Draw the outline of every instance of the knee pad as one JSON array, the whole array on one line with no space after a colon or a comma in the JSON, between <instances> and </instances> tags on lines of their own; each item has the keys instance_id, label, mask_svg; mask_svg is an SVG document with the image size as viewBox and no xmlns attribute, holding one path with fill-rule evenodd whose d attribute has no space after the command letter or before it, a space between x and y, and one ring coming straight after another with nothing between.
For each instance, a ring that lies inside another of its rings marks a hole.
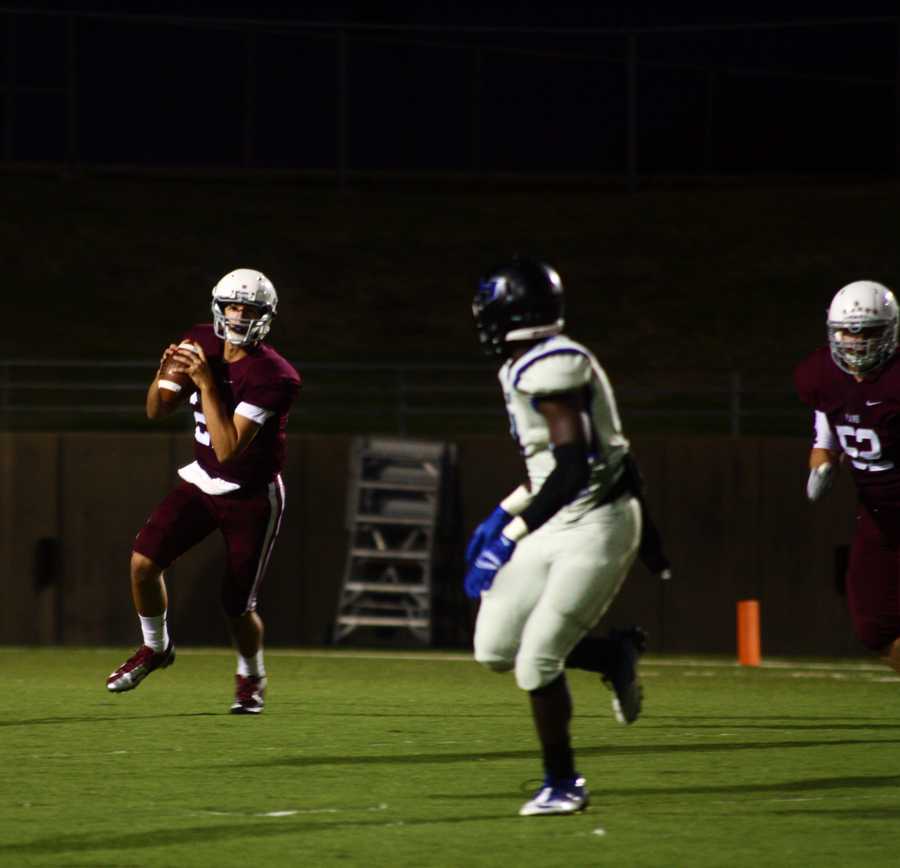
<instances>
[{"instance_id":1,"label":"knee pad","mask_svg":"<svg viewBox=\"0 0 900 868\"><path fill-rule=\"evenodd\" d=\"M524 691L531 692L541 689L557 679L564 669L564 661L557 658L523 656L521 655L516 659L515 668L515 674L517 686Z\"/></svg>"}]
</instances>

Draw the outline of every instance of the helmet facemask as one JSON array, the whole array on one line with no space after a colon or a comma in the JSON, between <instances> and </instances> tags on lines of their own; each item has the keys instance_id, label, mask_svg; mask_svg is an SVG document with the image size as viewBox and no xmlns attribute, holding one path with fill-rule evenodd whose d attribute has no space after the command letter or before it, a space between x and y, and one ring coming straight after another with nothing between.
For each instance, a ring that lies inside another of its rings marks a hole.
<instances>
[{"instance_id":1,"label":"helmet facemask","mask_svg":"<svg viewBox=\"0 0 900 868\"><path fill-rule=\"evenodd\" d=\"M861 375L875 370L887 361L896 349L898 340L898 325L896 321L866 322L838 322L828 321L829 342L832 358L839 368L853 375Z\"/></svg>"},{"instance_id":2,"label":"helmet facemask","mask_svg":"<svg viewBox=\"0 0 900 868\"><path fill-rule=\"evenodd\" d=\"M232 304L242 304L246 307L251 307L244 302L215 299L212 304L214 331L216 336L236 346L246 346L262 340L269 331L273 317L272 310L260 306L252 305L259 315L255 317L238 317L228 316L225 311L226 307Z\"/></svg>"},{"instance_id":3,"label":"helmet facemask","mask_svg":"<svg viewBox=\"0 0 900 868\"><path fill-rule=\"evenodd\" d=\"M500 316L500 306L495 303L499 291L494 281L482 281L478 292L472 304L472 309L478 336L482 351L487 355L503 359L508 355L505 345L505 332L501 327Z\"/></svg>"}]
</instances>

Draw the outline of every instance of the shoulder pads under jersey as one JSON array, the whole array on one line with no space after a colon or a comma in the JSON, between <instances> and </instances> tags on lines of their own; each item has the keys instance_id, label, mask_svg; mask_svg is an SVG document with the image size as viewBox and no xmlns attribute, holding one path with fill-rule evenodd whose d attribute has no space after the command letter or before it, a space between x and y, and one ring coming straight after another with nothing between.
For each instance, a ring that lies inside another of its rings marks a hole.
<instances>
[{"instance_id":1,"label":"shoulder pads under jersey","mask_svg":"<svg viewBox=\"0 0 900 868\"><path fill-rule=\"evenodd\" d=\"M590 381L592 374L592 361L586 350L578 344L563 338L545 342L533 348L515 363L511 372L512 385L518 391L531 395L560 393L574 391L584 386Z\"/></svg>"}]
</instances>

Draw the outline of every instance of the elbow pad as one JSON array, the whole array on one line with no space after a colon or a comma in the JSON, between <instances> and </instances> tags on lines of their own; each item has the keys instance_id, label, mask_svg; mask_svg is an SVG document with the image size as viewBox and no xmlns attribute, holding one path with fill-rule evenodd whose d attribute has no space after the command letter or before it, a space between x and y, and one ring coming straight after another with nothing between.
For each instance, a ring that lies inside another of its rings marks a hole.
<instances>
[{"instance_id":1,"label":"elbow pad","mask_svg":"<svg viewBox=\"0 0 900 868\"><path fill-rule=\"evenodd\" d=\"M817 467L810 470L806 488L806 494L809 501L813 502L819 499L831 489L834 479L834 465L829 462L824 462Z\"/></svg>"}]
</instances>

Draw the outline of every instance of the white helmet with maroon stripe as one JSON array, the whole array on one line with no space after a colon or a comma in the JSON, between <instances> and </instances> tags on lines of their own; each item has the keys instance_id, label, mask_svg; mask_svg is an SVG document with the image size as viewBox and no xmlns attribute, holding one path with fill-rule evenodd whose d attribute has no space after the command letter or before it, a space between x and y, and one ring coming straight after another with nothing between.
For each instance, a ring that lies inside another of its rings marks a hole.
<instances>
[{"instance_id":1,"label":"white helmet with maroon stripe","mask_svg":"<svg viewBox=\"0 0 900 868\"><path fill-rule=\"evenodd\" d=\"M847 373L859 375L875 370L882 365L893 355L898 345L898 305L894 295L887 287L874 281L860 280L846 285L837 292L828 310L827 321L829 343L832 357L836 365Z\"/></svg>"},{"instance_id":2,"label":"white helmet with maroon stripe","mask_svg":"<svg viewBox=\"0 0 900 868\"><path fill-rule=\"evenodd\" d=\"M278 299L273 283L261 272L253 269L239 268L223 276L212 290L212 311L215 334L233 345L242 346L253 344L263 339L269 331L277 306ZM225 307L239 304L253 308L257 316L236 318L225 316Z\"/></svg>"}]
</instances>

